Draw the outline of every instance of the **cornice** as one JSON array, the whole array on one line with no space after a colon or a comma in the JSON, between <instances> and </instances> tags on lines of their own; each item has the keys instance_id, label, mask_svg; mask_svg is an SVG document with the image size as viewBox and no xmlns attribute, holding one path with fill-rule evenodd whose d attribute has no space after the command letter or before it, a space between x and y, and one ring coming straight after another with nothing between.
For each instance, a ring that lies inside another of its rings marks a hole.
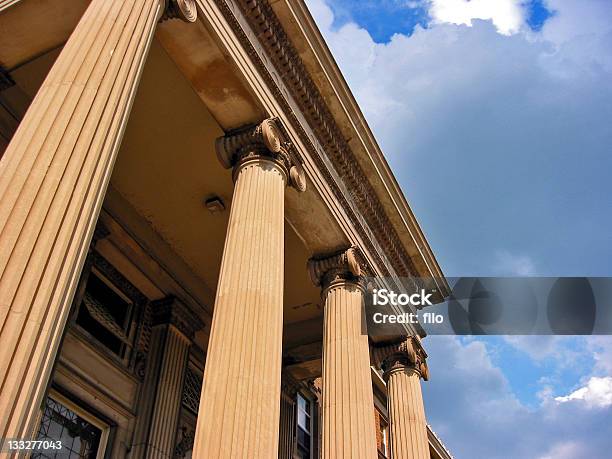
<instances>
[{"instance_id":1,"label":"cornice","mask_svg":"<svg viewBox=\"0 0 612 459\"><path fill-rule=\"evenodd\" d=\"M357 161L300 57L288 38L281 24L266 0L214 0L216 4L268 86L274 93L277 100L292 123L318 169L364 242L366 248L383 276L411 277L418 275L416 269L387 216L372 186ZM241 23L233 13L236 5L257 37L285 85L289 88L302 114L315 133L318 141L323 148L325 157L317 149L288 102L286 97L246 34ZM338 184L329 168L330 164L350 193L350 197ZM381 247L385 254L380 253L376 245ZM389 260L389 267L383 257Z\"/></svg>"}]
</instances>

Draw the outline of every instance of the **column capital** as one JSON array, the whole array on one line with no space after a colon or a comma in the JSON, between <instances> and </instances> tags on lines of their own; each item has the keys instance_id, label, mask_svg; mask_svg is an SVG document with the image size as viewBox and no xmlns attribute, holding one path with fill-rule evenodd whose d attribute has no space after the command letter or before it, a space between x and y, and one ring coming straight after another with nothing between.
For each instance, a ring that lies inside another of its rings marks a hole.
<instances>
[{"instance_id":1,"label":"column capital","mask_svg":"<svg viewBox=\"0 0 612 459\"><path fill-rule=\"evenodd\" d=\"M167 324L172 325L185 335L188 339L193 340L195 332L203 328L204 324L199 317L195 314L185 305L174 296L169 296L151 303L152 315L152 325L154 326Z\"/></svg>"},{"instance_id":2,"label":"column capital","mask_svg":"<svg viewBox=\"0 0 612 459\"><path fill-rule=\"evenodd\" d=\"M227 169L234 167L234 176L248 161L262 159L270 161L276 165L284 174L292 187L301 192L305 191L306 185L304 170L294 145L288 140L288 136L282 124L278 118L269 118L254 126L247 126L228 133L224 136L217 139L215 143L215 147L219 161Z\"/></svg>"},{"instance_id":3,"label":"column capital","mask_svg":"<svg viewBox=\"0 0 612 459\"><path fill-rule=\"evenodd\" d=\"M360 261L359 253L357 247L351 247L335 254L322 257L315 256L308 261L308 269L312 282L317 286L323 287L325 289L335 282L346 281L359 285L363 290L364 286L363 278L364 269Z\"/></svg>"},{"instance_id":4,"label":"column capital","mask_svg":"<svg viewBox=\"0 0 612 459\"><path fill-rule=\"evenodd\" d=\"M429 379L429 373L426 361L427 355L418 336L410 336L396 343L379 345L372 348L374 364L383 370L385 379L387 379L394 371L403 371L407 369L411 370L415 372L426 381Z\"/></svg>"},{"instance_id":5,"label":"column capital","mask_svg":"<svg viewBox=\"0 0 612 459\"><path fill-rule=\"evenodd\" d=\"M164 10L160 21L178 18L186 22L192 23L196 21L197 17L197 9L195 0L162 0L164 3Z\"/></svg>"}]
</instances>

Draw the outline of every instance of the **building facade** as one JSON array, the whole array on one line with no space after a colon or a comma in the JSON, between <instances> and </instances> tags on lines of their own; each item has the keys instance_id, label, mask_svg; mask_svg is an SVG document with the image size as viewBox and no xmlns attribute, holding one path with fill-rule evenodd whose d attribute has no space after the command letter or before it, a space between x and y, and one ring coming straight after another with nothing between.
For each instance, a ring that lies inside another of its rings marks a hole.
<instances>
[{"instance_id":1,"label":"building facade","mask_svg":"<svg viewBox=\"0 0 612 459\"><path fill-rule=\"evenodd\" d=\"M418 277L436 279L440 299L448 288L433 254L358 107L302 0L0 0L0 410L0 438L61 441L62 450L4 450L10 457L157 458L447 458L451 456L426 423L420 384L428 375L422 328L409 325L403 334L378 340L361 333L366 276L388 279L401 289Z\"/></svg>"}]
</instances>

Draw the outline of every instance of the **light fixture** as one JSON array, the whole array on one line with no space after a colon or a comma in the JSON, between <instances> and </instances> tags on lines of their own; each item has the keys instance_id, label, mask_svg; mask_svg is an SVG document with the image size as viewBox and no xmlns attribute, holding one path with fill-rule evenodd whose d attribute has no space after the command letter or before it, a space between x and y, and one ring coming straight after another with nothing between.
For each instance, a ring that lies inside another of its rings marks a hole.
<instances>
[{"instance_id":1,"label":"light fixture","mask_svg":"<svg viewBox=\"0 0 612 459\"><path fill-rule=\"evenodd\" d=\"M220 197L216 196L212 196L214 197L207 198L204 202L205 207L207 208L209 212L213 213L219 213L224 211L225 210L225 206L223 202Z\"/></svg>"}]
</instances>

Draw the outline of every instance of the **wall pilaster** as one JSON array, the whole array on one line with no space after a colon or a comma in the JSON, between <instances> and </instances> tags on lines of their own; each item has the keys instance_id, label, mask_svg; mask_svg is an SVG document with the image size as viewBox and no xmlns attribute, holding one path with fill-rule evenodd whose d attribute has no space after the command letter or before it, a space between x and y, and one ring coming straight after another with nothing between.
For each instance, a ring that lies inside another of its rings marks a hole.
<instances>
[{"instance_id":1,"label":"wall pilaster","mask_svg":"<svg viewBox=\"0 0 612 459\"><path fill-rule=\"evenodd\" d=\"M175 442L180 410L184 379L190 348L195 332L203 327L201 320L176 298L170 297L152 303L152 322L151 341L139 407L139 419L135 435L135 439L130 456L134 459L147 458L164 458L173 457Z\"/></svg>"}]
</instances>

